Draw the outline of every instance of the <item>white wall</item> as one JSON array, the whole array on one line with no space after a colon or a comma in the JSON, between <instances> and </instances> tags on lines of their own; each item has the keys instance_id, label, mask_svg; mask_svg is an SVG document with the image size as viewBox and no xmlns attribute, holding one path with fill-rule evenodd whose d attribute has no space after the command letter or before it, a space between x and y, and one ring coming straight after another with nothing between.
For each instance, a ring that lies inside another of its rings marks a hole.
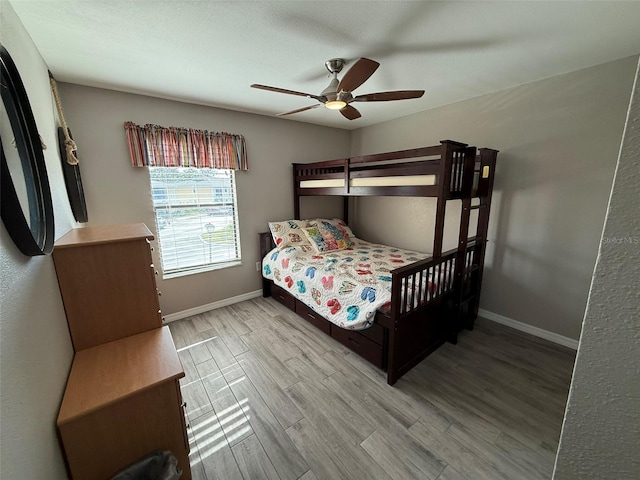
<instances>
[{"instance_id":1,"label":"white wall","mask_svg":"<svg viewBox=\"0 0 640 480\"><path fill-rule=\"evenodd\" d=\"M449 105L358 130L352 136L352 154L367 154L436 144L444 138L499 150L481 305L483 309L571 339L578 339L625 119L637 57L624 59ZM429 252L432 246L433 202L415 198L379 198L359 199L356 203L355 230L361 237ZM458 226L448 223L455 235Z\"/></svg>"},{"instance_id":2,"label":"white wall","mask_svg":"<svg viewBox=\"0 0 640 480\"><path fill-rule=\"evenodd\" d=\"M123 125L128 120L141 124L151 123L167 126L178 126L242 134L246 138L250 171L236 173L242 257L242 266L166 280L158 279L158 287L162 294L160 299L163 314L172 314L261 289L260 275L254 267L258 259L257 233L268 230L267 221L293 219L292 162L306 162L343 157L348 154L350 137L347 131L280 119L71 84L60 84L60 92L67 120L77 142L90 225L135 222L144 222L155 232L155 225L149 186L148 169L131 167ZM324 199L307 203L302 216L327 215L340 215L341 202L337 199ZM156 247L154 263L160 265Z\"/></svg>"},{"instance_id":3,"label":"white wall","mask_svg":"<svg viewBox=\"0 0 640 480\"><path fill-rule=\"evenodd\" d=\"M45 479L67 478L55 431L55 423L71 362L73 353L53 263L51 256L26 257L18 251L2 223L0 227L0 272L1 279L0 302L1 307L0 324L0 479ZM16 64L27 92L40 135L48 148L44 153L53 197L55 220L55 237L59 237L75 225L67 198L57 146L57 133L46 65L9 3L4 0L0 0L0 41L6 47Z\"/></svg>"},{"instance_id":4,"label":"white wall","mask_svg":"<svg viewBox=\"0 0 640 480\"><path fill-rule=\"evenodd\" d=\"M638 214L640 201L640 68L636 75L636 82L610 200L584 321L553 478L557 480L600 479L640 479L640 380L640 345L639 341L640 323L640 218Z\"/></svg>"}]
</instances>

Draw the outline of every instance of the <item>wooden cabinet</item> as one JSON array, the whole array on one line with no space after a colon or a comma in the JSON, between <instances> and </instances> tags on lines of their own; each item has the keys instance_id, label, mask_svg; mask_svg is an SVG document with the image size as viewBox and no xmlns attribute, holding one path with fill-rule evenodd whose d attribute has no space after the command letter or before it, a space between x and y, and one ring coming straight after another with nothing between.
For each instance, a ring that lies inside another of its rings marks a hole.
<instances>
[{"instance_id":1,"label":"wooden cabinet","mask_svg":"<svg viewBox=\"0 0 640 480\"><path fill-rule=\"evenodd\" d=\"M177 457L179 468L183 470L182 479L190 479L189 450L179 380L184 374L168 326L163 328L149 242L154 237L144 224L91 227L73 230L56 242L53 256L75 354L57 422L59 435L70 475L75 479L108 479L120 470L156 450L169 450Z\"/></svg>"},{"instance_id":2,"label":"wooden cabinet","mask_svg":"<svg viewBox=\"0 0 640 480\"><path fill-rule=\"evenodd\" d=\"M183 469L182 479L191 479L188 456L189 448L178 380L184 373L168 328L163 327L76 352L57 422L60 437L72 478L93 480L108 479L123 468L156 450L169 450L177 457L179 468Z\"/></svg>"},{"instance_id":3,"label":"wooden cabinet","mask_svg":"<svg viewBox=\"0 0 640 480\"><path fill-rule=\"evenodd\" d=\"M53 256L70 332L75 352L162 326L162 322L149 243L153 236L144 224L134 224L80 228L72 230L56 242Z\"/></svg>"}]
</instances>

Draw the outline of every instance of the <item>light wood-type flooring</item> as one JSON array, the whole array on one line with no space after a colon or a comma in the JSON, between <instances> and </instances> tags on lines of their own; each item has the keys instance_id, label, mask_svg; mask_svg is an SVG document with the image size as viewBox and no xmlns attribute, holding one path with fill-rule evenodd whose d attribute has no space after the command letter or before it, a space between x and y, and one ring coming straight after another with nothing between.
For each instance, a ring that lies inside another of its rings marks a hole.
<instances>
[{"instance_id":1,"label":"light wood-type flooring","mask_svg":"<svg viewBox=\"0 0 640 480\"><path fill-rule=\"evenodd\" d=\"M398 381L392 388L386 384L386 375L272 299L257 298L169 324L187 376L180 381L188 417L193 479L201 480L295 479L391 479L486 480L550 479L552 472L574 360L573 351L479 318L473 331L462 331L457 345L445 344Z\"/></svg>"}]
</instances>

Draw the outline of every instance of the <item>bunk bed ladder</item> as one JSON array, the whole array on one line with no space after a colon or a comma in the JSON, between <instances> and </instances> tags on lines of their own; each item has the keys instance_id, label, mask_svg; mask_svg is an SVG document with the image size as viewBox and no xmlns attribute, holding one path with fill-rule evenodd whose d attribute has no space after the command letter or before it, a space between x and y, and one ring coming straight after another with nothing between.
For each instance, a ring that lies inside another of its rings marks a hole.
<instances>
[{"instance_id":1,"label":"bunk bed ladder","mask_svg":"<svg viewBox=\"0 0 640 480\"><path fill-rule=\"evenodd\" d=\"M478 216L477 231L475 239L475 245L467 264L472 266L465 279L469 282L469 294L461 300L467 305L463 305L466 312L466 327L472 329L478 314L479 303L486 249L491 202L494 180L496 160L498 151L493 149L479 148L479 154L480 162L478 183L476 195L480 203L470 208L478 210Z\"/></svg>"},{"instance_id":2,"label":"bunk bed ladder","mask_svg":"<svg viewBox=\"0 0 640 480\"><path fill-rule=\"evenodd\" d=\"M454 174L451 179L452 189L461 200L462 204L457 252L454 272L453 303L453 322L450 342L457 343L457 334L463 328L464 314L463 303L465 291L465 281L468 275L467 249L469 244L469 237L468 232L469 228L475 164L476 164L476 147L468 147L457 151L458 164L454 166Z\"/></svg>"}]
</instances>

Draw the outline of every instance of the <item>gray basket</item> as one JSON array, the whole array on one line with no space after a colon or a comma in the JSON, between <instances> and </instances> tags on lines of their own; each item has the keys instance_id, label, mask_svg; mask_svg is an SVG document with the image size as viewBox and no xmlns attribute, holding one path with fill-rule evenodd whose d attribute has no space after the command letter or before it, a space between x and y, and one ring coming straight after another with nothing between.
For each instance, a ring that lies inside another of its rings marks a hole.
<instances>
[{"instance_id":1,"label":"gray basket","mask_svg":"<svg viewBox=\"0 0 640 480\"><path fill-rule=\"evenodd\" d=\"M182 471L177 468L178 462L175 456L169 451L156 451L144 457L138 461L124 469L110 479L113 480L176 480L181 477Z\"/></svg>"}]
</instances>

